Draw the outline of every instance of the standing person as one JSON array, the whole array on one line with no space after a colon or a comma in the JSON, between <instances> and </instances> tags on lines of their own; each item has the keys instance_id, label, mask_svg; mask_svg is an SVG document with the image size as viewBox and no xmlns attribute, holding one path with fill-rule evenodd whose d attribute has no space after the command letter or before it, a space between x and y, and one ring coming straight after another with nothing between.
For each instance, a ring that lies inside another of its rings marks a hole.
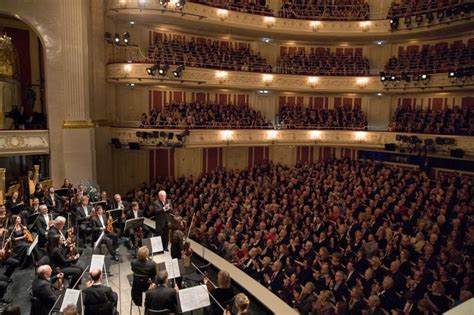
<instances>
[{"instance_id":1,"label":"standing person","mask_svg":"<svg viewBox=\"0 0 474 315\"><path fill-rule=\"evenodd\" d=\"M50 226L53 222L52 221L52 215L48 213L48 207L45 205L41 205L40 204L39 209L40 214L38 216L36 220L36 230L38 233L38 247L40 248L44 248L47 242L47 236Z\"/></svg>"},{"instance_id":2,"label":"standing person","mask_svg":"<svg viewBox=\"0 0 474 315\"><path fill-rule=\"evenodd\" d=\"M161 190L158 194L159 199L155 202L156 214L155 221L156 225L155 232L157 236L161 236L163 245L164 251L168 251L169 235L169 225L168 227L169 221L168 214L171 210L171 206L166 199L167 195L165 191Z\"/></svg>"},{"instance_id":3,"label":"standing person","mask_svg":"<svg viewBox=\"0 0 474 315\"><path fill-rule=\"evenodd\" d=\"M90 315L111 315L116 313L115 309L116 309L118 298L117 294L109 287L102 284L102 271L98 268L94 268L90 273L90 279L87 283L87 288L83 290L85 296L83 301L85 310L85 314Z\"/></svg>"}]
</instances>

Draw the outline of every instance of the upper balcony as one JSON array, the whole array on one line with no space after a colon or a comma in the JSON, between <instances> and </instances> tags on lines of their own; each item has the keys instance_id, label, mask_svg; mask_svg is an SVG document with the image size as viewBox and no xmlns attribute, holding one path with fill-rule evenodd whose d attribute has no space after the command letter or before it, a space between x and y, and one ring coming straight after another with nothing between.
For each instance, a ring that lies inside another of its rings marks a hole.
<instances>
[{"instance_id":1,"label":"upper balcony","mask_svg":"<svg viewBox=\"0 0 474 315\"><path fill-rule=\"evenodd\" d=\"M327 21L290 19L237 12L189 2L181 9L175 6L176 1L172 1L165 7L161 5L159 1L143 0L108 0L106 7L106 15L112 17L117 21L128 22L133 21L149 25L166 24L197 31L215 32L217 34L231 34L257 38L268 37L276 39L287 39L303 41L318 41L363 42L367 43L379 40L400 41L416 38L438 38L441 30L444 36L459 35L474 28L474 23L471 19L472 13L455 16L441 20L437 23L429 23L425 20L409 26L402 20L398 21L399 27L395 33L391 28L390 22L386 17L388 11L379 13L377 20L361 21Z\"/></svg>"}]
</instances>

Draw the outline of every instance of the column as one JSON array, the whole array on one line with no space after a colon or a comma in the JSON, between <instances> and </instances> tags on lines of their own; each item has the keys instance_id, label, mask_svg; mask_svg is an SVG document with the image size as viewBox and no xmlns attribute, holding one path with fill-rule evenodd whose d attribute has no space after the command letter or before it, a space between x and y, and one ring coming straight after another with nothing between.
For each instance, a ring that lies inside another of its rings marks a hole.
<instances>
[{"instance_id":1,"label":"column","mask_svg":"<svg viewBox=\"0 0 474 315\"><path fill-rule=\"evenodd\" d=\"M65 177L70 179L72 183L77 184L87 181L95 181L96 177L95 162L95 152L94 125L90 116L90 93L89 89L90 79L88 25L90 1L76 0L60 1L60 8L62 23L62 31L61 40L63 48L62 54L63 62L64 102L63 143Z\"/></svg>"}]
</instances>

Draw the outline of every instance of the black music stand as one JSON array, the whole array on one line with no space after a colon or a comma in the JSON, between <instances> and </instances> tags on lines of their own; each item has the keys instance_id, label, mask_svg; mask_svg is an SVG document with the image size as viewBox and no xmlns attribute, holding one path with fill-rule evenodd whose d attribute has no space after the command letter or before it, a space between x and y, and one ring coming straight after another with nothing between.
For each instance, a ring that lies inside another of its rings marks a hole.
<instances>
[{"instance_id":1,"label":"black music stand","mask_svg":"<svg viewBox=\"0 0 474 315\"><path fill-rule=\"evenodd\" d=\"M9 214L13 215L17 215L22 211L23 211L25 206L24 203L22 203L17 205L16 205L11 208L8 210Z\"/></svg>"},{"instance_id":2,"label":"black music stand","mask_svg":"<svg viewBox=\"0 0 474 315\"><path fill-rule=\"evenodd\" d=\"M58 196L63 197L68 197L70 189L68 188L58 188L60 189L56 189L55 192Z\"/></svg>"},{"instance_id":3,"label":"black music stand","mask_svg":"<svg viewBox=\"0 0 474 315\"><path fill-rule=\"evenodd\" d=\"M105 210L107 206L107 202L105 201L99 201L95 202L92 202L90 203L93 207L100 206L98 205L103 206L101 207Z\"/></svg>"},{"instance_id":4,"label":"black music stand","mask_svg":"<svg viewBox=\"0 0 474 315\"><path fill-rule=\"evenodd\" d=\"M62 314L64 313L60 311L62 305L66 290L64 289L59 291L59 296L49 313L51 315L57 315ZM76 305L78 313L79 314L84 315L83 298L83 293L81 292L77 301Z\"/></svg>"},{"instance_id":5,"label":"black music stand","mask_svg":"<svg viewBox=\"0 0 474 315\"><path fill-rule=\"evenodd\" d=\"M120 219L122 215L122 209L116 208L118 209L114 209L108 210L105 212L108 213L113 219L115 221Z\"/></svg>"},{"instance_id":6,"label":"black music stand","mask_svg":"<svg viewBox=\"0 0 474 315\"><path fill-rule=\"evenodd\" d=\"M125 221L124 230L125 231L132 229L135 229L141 226L143 226L144 219L142 216L141 218L137 218L131 219Z\"/></svg>"}]
</instances>

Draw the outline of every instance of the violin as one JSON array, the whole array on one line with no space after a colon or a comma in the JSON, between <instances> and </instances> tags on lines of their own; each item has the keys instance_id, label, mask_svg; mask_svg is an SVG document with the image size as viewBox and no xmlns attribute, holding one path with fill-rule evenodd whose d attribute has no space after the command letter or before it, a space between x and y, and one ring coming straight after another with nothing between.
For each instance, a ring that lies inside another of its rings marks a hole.
<instances>
[{"instance_id":1,"label":"violin","mask_svg":"<svg viewBox=\"0 0 474 315\"><path fill-rule=\"evenodd\" d=\"M21 225L20 226L22 230L23 234L25 237L27 241L27 242L32 243L34 239L33 235L32 234L25 226Z\"/></svg>"},{"instance_id":2,"label":"violin","mask_svg":"<svg viewBox=\"0 0 474 315\"><path fill-rule=\"evenodd\" d=\"M75 239L74 232L74 227L73 229L72 227L67 230L68 237L67 238L67 244L68 242L67 249L68 247L67 253L67 257L70 259L74 260L77 253L76 247L74 239Z\"/></svg>"},{"instance_id":3,"label":"violin","mask_svg":"<svg viewBox=\"0 0 474 315\"><path fill-rule=\"evenodd\" d=\"M109 214L107 221L106 228L106 230L108 233L112 233L113 231L113 224L114 222L112 216Z\"/></svg>"}]
</instances>

